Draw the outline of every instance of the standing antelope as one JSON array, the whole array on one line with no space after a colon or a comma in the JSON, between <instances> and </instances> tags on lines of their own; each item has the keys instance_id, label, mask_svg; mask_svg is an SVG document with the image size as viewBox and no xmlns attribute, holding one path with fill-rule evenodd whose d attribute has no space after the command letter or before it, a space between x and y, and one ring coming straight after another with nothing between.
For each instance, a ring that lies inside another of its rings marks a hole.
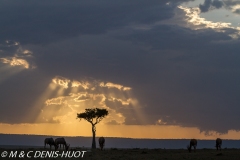
<instances>
[{"instance_id":1,"label":"standing antelope","mask_svg":"<svg viewBox=\"0 0 240 160\"><path fill-rule=\"evenodd\" d=\"M104 146L105 142L105 141L104 137L100 137L99 140L99 145L101 149L102 150Z\"/></svg>"},{"instance_id":2,"label":"standing antelope","mask_svg":"<svg viewBox=\"0 0 240 160\"><path fill-rule=\"evenodd\" d=\"M216 150L220 149L221 152L222 139L218 138L216 140L216 146L214 146L218 149Z\"/></svg>"},{"instance_id":3,"label":"standing antelope","mask_svg":"<svg viewBox=\"0 0 240 160\"><path fill-rule=\"evenodd\" d=\"M55 138L55 143L58 147L58 145L63 145L64 146L66 151L69 149L70 144L67 144L64 138L57 138L56 140Z\"/></svg>"},{"instance_id":4,"label":"standing antelope","mask_svg":"<svg viewBox=\"0 0 240 160\"><path fill-rule=\"evenodd\" d=\"M51 148L52 144L55 148L56 151L58 147L57 145L54 141L53 138L46 138L44 141L44 148L46 148L46 145L49 145L51 150Z\"/></svg>"},{"instance_id":5,"label":"standing antelope","mask_svg":"<svg viewBox=\"0 0 240 160\"><path fill-rule=\"evenodd\" d=\"M196 139L191 139L190 142L190 147L188 144L187 148L190 153L191 151L192 145L194 148L194 153L196 151L197 141Z\"/></svg>"}]
</instances>

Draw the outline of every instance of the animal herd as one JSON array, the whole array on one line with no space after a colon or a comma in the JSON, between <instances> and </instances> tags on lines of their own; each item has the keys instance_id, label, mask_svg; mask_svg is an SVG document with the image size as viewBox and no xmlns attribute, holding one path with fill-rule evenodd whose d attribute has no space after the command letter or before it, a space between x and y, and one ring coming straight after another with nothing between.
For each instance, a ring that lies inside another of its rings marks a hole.
<instances>
[{"instance_id":1,"label":"animal herd","mask_svg":"<svg viewBox=\"0 0 240 160\"><path fill-rule=\"evenodd\" d=\"M57 149L62 147L61 146L67 151L69 149L70 145L69 143L68 145L63 137L61 138L57 138L56 137L55 142L53 138L45 138L44 143L44 147L45 149L48 144L50 146L50 150L53 145L55 148L55 150L59 150ZM105 141L104 137L100 137L99 140L99 145L101 150L103 149L105 142Z\"/></svg>"},{"instance_id":2,"label":"animal herd","mask_svg":"<svg viewBox=\"0 0 240 160\"><path fill-rule=\"evenodd\" d=\"M70 144L67 144L64 138L56 138L55 140L52 138L46 138L44 141L44 148L46 148L46 145L49 145L51 150L52 145L53 146L54 146L56 151L60 146L61 149L61 145L67 152L68 148L69 150ZM197 145L197 141L196 139L192 139L191 138L190 143L187 147L188 151L191 152L193 146L194 149L194 153L196 150ZM216 146L215 144L216 149L221 151L222 139L218 138L216 140ZM105 140L104 137L100 137L98 140L99 144L101 150L103 150L104 144L105 144Z\"/></svg>"},{"instance_id":3,"label":"animal herd","mask_svg":"<svg viewBox=\"0 0 240 160\"><path fill-rule=\"evenodd\" d=\"M62 144L63 147L63 149L64 147L67 152L68 148L69 150L70 144L67 144L64 138L57 138L56 137L55 142L53 138L46 138L44 141L44 147L45 149L47 144L48 145L50 146L50 150L52 146L54 146L56 151L59 147L60 145L60 149Z\"/></svg>"},{"instance_id":4,"label":"animal herd","mask_svg":"<svg viewBox=\"0 0 240 160\"><path fill-rule=\"evenodd\" d=\"M194 149L194 151L196 151L197 141L196 139L191 139L190 141L190 145L187 146L188 151L191 152L192 146ZM221 151L222 139L218 138L216 140L216 146L215 144L216 149Z\"/></svg>"}]
</instances>

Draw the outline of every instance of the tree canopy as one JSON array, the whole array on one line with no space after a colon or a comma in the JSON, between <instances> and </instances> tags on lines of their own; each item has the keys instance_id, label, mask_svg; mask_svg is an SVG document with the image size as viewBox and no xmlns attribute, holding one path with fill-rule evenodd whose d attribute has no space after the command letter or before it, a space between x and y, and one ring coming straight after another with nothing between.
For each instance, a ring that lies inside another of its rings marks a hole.
<instances>
[{"instance_id":1,"label":"tree canopy","mask_svg":"<svg viewBox=\"0 0 240 160\"><path fill-rule=\"evenodd\" d=\"M92 109L85 109L85 112L81 113L77 113L77 118L81 119L79 120L84 119L89 122L93 125L94 125L98 123L105 117L108 115L108 111L106 109L94 108Z\"/></svg>"},{"instance_id":2,"label":"tree canopy","mask_svg":"<svg viewBox=\"0 0 240 160\"><path fill-rule=\"evenodd\" d=\"M95 139L96 133L96 127L95 125L99 123L102 119L108 115L108 111L105 109L95 108L91 108L89 109L85 109L85 112L79 113L77 113L77 119L78 117L81 121L81 119L85 119L87 121L92 124L92 135L93 133L92 148L95 149L96 147L96 143Z\"/></svg>"}]
</instances>

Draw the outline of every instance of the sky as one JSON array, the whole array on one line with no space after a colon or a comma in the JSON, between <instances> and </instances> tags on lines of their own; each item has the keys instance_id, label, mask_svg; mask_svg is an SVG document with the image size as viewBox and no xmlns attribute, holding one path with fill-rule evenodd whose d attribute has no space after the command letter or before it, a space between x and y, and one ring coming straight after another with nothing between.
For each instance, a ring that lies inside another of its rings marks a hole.
<instances>
[{"instance_id":1,"label":"sky","mask_svg":"<svg viewBox=\"0 0 240 160\"><path fill-rule=\"evenodd\" d=\"M142 0L134 1L124 0L118 1L106 0L102 1L94 0L85 1L81 0L52 0L46 1L28 0L14 1L0 0L0 133L53 135L70 136L91 136L91 125L85 121L77 119L77 113L84 112L86 108L106 108L110 114L97 125L97 136L143 138L187 138L214 139L218 137L229 139L240 139L240 126L239 122L240 102L240 62L240 0Z\"/></svg>"}]
</instances>

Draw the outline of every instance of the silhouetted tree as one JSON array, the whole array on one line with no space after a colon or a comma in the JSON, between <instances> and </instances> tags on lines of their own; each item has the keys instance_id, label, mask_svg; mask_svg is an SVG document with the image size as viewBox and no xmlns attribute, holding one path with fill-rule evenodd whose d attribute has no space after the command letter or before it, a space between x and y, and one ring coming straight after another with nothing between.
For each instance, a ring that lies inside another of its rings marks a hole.
<instances>
[{"instance_id":1,"label":"silhouetted tree","mask_svg":"<svg viewBox=\"0 0 240 160\"><path fill-rule=\"evenodd\" d=\"M95 125L99 123L102 119L108 115L108 111L105 109L93 108L91 109L85 109L85 112L81 113L77 113L77 118L82 119L84 119L90 123L91 123L92 127L92 132L93 136L92 143L92 148L95 149L96 147L96 143L95 139L96 133L96 127Z\"/></svg>"}]
</instances>

